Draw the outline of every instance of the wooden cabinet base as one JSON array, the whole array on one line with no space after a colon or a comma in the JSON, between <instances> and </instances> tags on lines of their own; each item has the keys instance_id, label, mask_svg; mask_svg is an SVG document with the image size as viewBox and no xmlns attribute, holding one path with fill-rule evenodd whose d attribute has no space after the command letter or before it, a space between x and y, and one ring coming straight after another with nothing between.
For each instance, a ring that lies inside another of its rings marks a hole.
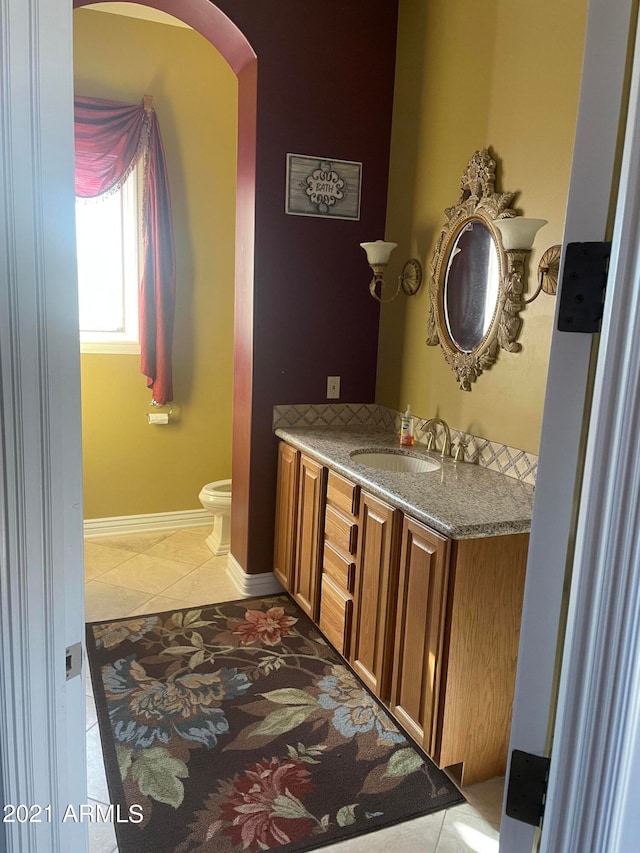
<instances>
[{"instance_id":1,"label":"wooden cabinet base","mask_svg":"<svg viewBox=\"0 0 640 853\"><path fill-rule=\"evenodd\" d=\"M453 541L452 547L448 644L443 672L441 711L432 756L440 767L462 763L461 783L467 785L505 774L509 741L529 534L516 534L482 539Z\"/></svg>"},{"instance_id":2,"label":"wooden cabinet base","mask_svg":"<svg viewBox=\"0 0 640 853\"><path fill-rule=\"evenodd\" d=\"M505 773L510 726L529 535L521 534L452 541L365 492L351 482L283 443L279 451L274 573L369 688L386 704L395 718L440 767L455 767L456 781L467 786Z\"/></svg>"},{"instance_id":3,"label":"wooden cabinet base","mask_svg":"<svg viewBox=\"0 0 640 853\"><path fill-rule=\"evenodd\" d=\"M405 518L403 529L390 711L442 769L456 764L459 783L467 785L505 774L529 534L523 534L451 542L418 522Z\"/></svg>"}]
</instances>

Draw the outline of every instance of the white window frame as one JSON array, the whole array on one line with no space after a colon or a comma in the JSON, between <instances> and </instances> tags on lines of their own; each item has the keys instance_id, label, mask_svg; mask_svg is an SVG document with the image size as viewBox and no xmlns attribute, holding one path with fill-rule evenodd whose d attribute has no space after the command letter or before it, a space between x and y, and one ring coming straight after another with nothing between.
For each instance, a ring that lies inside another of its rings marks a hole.
<instances>
[{"instance_id":1,"label":"white window frame","mask_svg":"<svg viewBox=\"0 0 640 853\"><path fill-rule=\"evenodd\" d=\"M120 354L140 354L138 318L138 298L143 258L141 220L142 176L142 160L139 160L128 179L124 183L118 193L121 199L123 243L123 274L122 285L124 292L124 308L125 324L122 330L113 331L91 330L79 330L81 353ZM84 198L76 205L76 216L85 202Z\"/></svg>"}]
</instances>

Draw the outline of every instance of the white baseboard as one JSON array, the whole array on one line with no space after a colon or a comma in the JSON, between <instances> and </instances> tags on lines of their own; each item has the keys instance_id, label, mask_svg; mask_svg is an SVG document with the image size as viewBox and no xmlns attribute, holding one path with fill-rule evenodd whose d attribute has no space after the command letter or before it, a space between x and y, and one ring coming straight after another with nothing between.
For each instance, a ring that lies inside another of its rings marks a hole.
<instances>
[{"instance_id":1,"label":"white baseboard","mask_svg":"<svg viewBox=\"0 0 640 853\"><path fill-rule=\"evenodd\" d=\"M230 553L228 557L227 568L227 573L238 589L242 597L249 597L275 594L284 592L283 588L272 572L256 574L247 574L232 554Z\"/></svg>"},{"instance_id":2,"label":"white baseboard","mask_svg":"<svg viewBox=\"0 0 640 853\"><path fill-rule=\"evenodd\" d=\"M84 519L84 536L88 539L114 535L207 526L213 526L213 517L204 509L191 510L106 518Z\"/></svg>"}]
</instances>

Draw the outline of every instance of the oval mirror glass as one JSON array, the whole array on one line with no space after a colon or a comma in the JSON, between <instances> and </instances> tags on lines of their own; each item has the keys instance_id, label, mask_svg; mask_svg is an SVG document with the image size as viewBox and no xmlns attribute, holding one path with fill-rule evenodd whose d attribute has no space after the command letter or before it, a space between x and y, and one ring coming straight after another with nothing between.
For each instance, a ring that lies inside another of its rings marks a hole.
<instances>
[{"instance_id":1,"label":"oval mirror glass","mask_svg":"<svg viewBox=\"0 0 640 853\"><path fill-rule=\"evenodd\" d=\"M445 272L443 297L446 326L452 341L462 352L470 353L480 344L490 327L496 310L499 293L500 273L499 256L491 231L479 217L464 224L452 244Z\"/></svg>"}]
</instances>

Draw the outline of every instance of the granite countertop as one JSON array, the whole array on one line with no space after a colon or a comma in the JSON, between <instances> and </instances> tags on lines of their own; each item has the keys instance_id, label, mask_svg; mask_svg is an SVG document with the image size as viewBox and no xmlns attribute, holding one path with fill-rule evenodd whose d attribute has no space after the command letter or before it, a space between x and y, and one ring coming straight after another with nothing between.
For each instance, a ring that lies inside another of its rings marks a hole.
<instances>
[{"instance_id":1,"label":"granite countertop","mask_svg":"<svg viewBox=\"0 0 640 853\"><path fill-rule=\"evenodd\" d=\"M331 469L363 487L369 492L452 539L465 539L526 532L530 529L534 489L531 485L480 466L441 458L439 453L429 452L419 445L408 448L400 448L397 435L364 427L318 428L291 428L277 428L276 435ZM351 452L362 449L399 451L441 462L441 467L436 471L424 473L402 473L371 468L358 463L349 456Z\"/></svg>"}]
</instances>

